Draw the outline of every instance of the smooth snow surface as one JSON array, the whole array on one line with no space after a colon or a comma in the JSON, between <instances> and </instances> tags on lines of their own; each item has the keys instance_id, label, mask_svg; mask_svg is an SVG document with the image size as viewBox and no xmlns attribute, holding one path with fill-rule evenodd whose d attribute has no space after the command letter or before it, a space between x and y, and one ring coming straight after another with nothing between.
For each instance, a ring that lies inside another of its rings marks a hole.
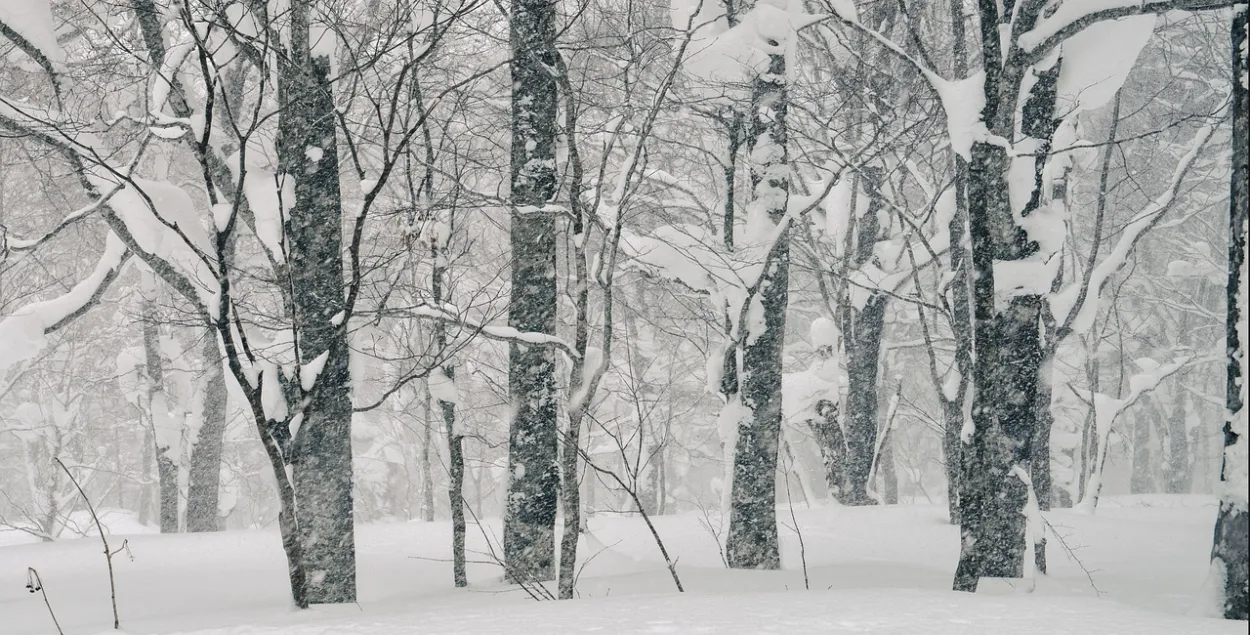
<instances>
[{"instance_id":1,"label":"smooth snow surface","mask_svg":"<svg viewBox=\"0 0 1250 635\"><path fill-rule=\"evenodd\" d=\"M1188 616L1206 576L1216 500L1197 496L1103 497L1097 517L1056 510L1044 515L1085 563L1102 595L1098 596L1081 570L1050 536L1051 577L1041 579L1030 594L1031 581L983 581L981 594L948 592L958 547L958 529L947 524L943 505L796 508L795 512L804 537L812 591L804 591L796 534L782 529L783 572L727 571L720 566L716 544L693 513L654 519L669 551L679 557L678 570L689 593L677 594L640 518L595 516L580 549L584 559L594 556L581 576L579 601L537 603L499 580L499 568L485 564L469 564L470 589L451 588L447 522L371 524L358 528L360 605L289 608L283 557L275 530L173 535L128 534L133 561L123 553L116 558L119 609L125 634L192 633L199 635L325 635L621 633L747 633L1030 634L1079 633L1153 635L1244 633L1244 624ZM6 635L33 635L54 632L41 597L24 590L26 566L37 568L66 634L112 632L107 581L99 542L89 538L0 548L0 631ZM469 524L470 561L485 561L482 529ZM488 520L485 533L500 536L499 522ZM0 541L19 534L0 533Z\"/></svg>"}]
</instances>

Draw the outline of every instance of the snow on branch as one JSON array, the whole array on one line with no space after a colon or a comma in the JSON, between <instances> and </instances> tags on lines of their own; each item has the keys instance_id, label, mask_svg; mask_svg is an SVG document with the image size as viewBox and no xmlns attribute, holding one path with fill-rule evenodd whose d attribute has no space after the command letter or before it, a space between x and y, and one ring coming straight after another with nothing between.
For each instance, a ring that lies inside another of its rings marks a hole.
<instances>
[{"instance_id":1,"label":"snow on branch","mask_svg":"<svg viewBox=\"0 0 1250 635\"><path fill-rule=\"evenodd\" d=\"M494 340L539 347L553 347L571 359L576 359L580 357L572 345L562 338L556 335L534 332L522 331L513 327L483 324L457 314L448 309L427 305L412 307L411 312L414 316L447 322L471 331L475 335Z\"/></svg>"},{"instance_id":2,"label":"snow on branch","mask_svg":"<svg viewBox=\"0 0 1250 635\"><path fill-rule=\"evenodd\" d=\"M121 239L109 232L104 250L94 270L85 278L63 295L47 300L29 304L0 320L0 371L4 371L38 354L47 344L46 336L63 327L98 302L131 254Z\"/></svg>"},{"instance_id":3,"label":"snow on branch","mask_svg":"<svg viewBox=\"0 0 1250 635\"><path fill-rule=\"evenodd\" d=\"M835 3L835 19L841 24L868 36L876 41L897 58L912 66L924 79L938 97L947 119L948 132L952 149L963 158L968 160L973 142L989 134L981 118L981 112L985 105L984 86L985 75L983 71L962 79L948 80L908 53L896 43L884 35L866 26L858 20L853 11L853 3Z\"/></svg>"},{"instance_id":4,"label":"snow on branch","mask_svg":"<svg viewBox=\"0 0 1250 635\"><path fill-rule=\"evenodd\" d=\"M1115 420L1143 395L1156 389L1163 380L1181 370L1188 365L1192 358L1188 356L1181 356L1166 364L1160 364L1149 358L1142 358L1134 361L1144 371L1134 375L1129 379L1129 394L1117 399L1103 393L1072 388L1090 403L1094 411L1095 426L1098 437L1098 455L1085 490L1085 495L1075 507L1079 512L1092 513L1097 503L1102 483L1102 474L1108 450L1109 439Z\"/></svg>"},{"instance_id":5,"label":"snow on branch","mask_svg":"<svg viewBox=\"0 0 1250 635\"><path fill-rule=\"evenodd\" d=\"M1167 189L1124 227L1117 243L1108 255L1080 280L1073 282L1056 293L1050 294L1048 304L1056 322L1062 325L1059 331L1059 337L1063 337L1072 332L1086 332L1093 324L1098 314L1100 294L1114 273L1123 268L1141 237L1158 224L1170 209L1174 208L1183 181L1191 169L1199 154L1213 135L1216 123L1212 122L1202 127L1195 137L1186 155L1179 161Z\"/></svg>"},{"instance_id":6,"label":"snow on branch","mask_svg":"<svg viewBox=\"0 0 1250 635\"><path fill-rule=\"evenodd\" d=\"M1034 28L1018 37L1016 42L1023 50L1032 54L1034 60L1042 58L1066 39L1099 22L1138 15L1164 13L1175 10L1190 11L1204 11L1230 7L1243 0L1069 0L1058 4L1053 12L1037 22Z\"/></svg>"},{"instance_id":7,"label":"snow on branch","mask_svg":"<svg viewBox=\"0 0 1250 635\"><path fill-rule=\"evenodd\" d=\"M12 42L42 67L49 76L55 77L57 68L65 62L65 54L57 41L53 16L49 0L0 0L0 34Z\"/></svg>"}]
</instances>

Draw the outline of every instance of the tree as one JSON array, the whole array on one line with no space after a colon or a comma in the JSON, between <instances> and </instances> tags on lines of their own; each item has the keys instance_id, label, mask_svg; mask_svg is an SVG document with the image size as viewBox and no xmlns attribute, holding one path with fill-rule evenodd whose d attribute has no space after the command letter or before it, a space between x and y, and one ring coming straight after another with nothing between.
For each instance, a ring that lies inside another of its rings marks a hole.
<instances>
[{"instance_id":1,"label":"tree","mask_svg":"<svg viewBox=\"0 0 1250 635\"><path fill-rule=\"evenodd\" d=\"M1250 117L1250 11L1244 3L1235 10L1231 28L1232 86L1232 163L1230 193L1226 342L1227 370L1226 402L1227 410L1224 425L1224 453L1220 481L1223 489L1215 528L1212 555L1212 574L1208 583L1221 601L1220 609L1226 619L1250 620L1250 511L1247 507L1247 463L1250 458L1246 415L1248 370L1246 344L1249 339L1245 305L1250 277L1247 273L1247 239L1250 228Z\"/></svg>"},{"instance_id":2,"label":"tree","mask_svg":"<svg viewBox=\"0 0 1250 635\"><path fill-rule=\"evenodd\" d=\"M512 54L511 226L512 274L509 326L519 331L555 335L557 313L556 228L553 210L547 208L556 193L557 83L552 71L557 67L555 44L556 6L554 0L513 0L510 6L510 38ZM558 503L559 481L555 351L548 347L513 341L509 345L509 395L514 413L509 425L509 485L503 543L507 578L519 582L552 580L555 576L555 525Z\"/></svg>"}]
</instances>

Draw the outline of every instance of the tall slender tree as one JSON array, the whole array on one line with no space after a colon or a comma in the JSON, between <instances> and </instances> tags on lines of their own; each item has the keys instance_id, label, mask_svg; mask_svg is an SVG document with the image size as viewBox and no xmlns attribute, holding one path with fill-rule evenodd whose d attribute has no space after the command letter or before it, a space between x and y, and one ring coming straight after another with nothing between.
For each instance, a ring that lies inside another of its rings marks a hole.
<instances>
[{"instance_id":1,"label":"tall slender tree","mask_svg":"<svg viewBox=\"0 0 1250 635\"><path fill-rule=\"evenodd\" d=\"M776 475L782 419L782 358L788 304L790 255L790 222L787 216L790 190L790 167L787 113L789 100L784 42L771 41L763 43L782 50L768 51L767 69L751 79L751 100L745 133L751 191L746 211L749 236L750 247L761 249L762 269L748 290L737 326L741 365L738 373L740 408L734 457L729 528L725 552L730 568L779 569L780 561L776 515Z\"/></svg>"},{"instance_id":2,"label":"tall slender tree","mask_svg":"<svg viewBox=\"0 0 1250 635\"><path fill-rule=\"evenodd\" d=\"M513 0L510 7L511 77L511 230L512 270L508 325L522 332L554 334L557 320L556 219L548 205L556 194L557 96L555 30L556 3L552 0ZM513 581L550 580L555 576L555 526L559 492L557 404L555 351L551 348L515 341L509 342L509 393L512 417L509 430L508 494L505 511L503 546L507 577Z\"/></svg>"},{"instance_id":3,"label":"tall slender tree","mask_svg":"<svg viewBox=\"0 0 1250 635\"><path fill-rule=\"evenodd\" d=\"M1227 363L1226 414L1224 425L1224 450L1221 479L1223 489L1215 528L1212 555L1213 584L1222 602L1221 610L1226 619L1250 620L1250 512L1247 508L1249 445L1246 413L1248 372L1246 344L1249 338L1245 303L1248 297L1247 242L1250 231L1250 81L1250 12L1244 3L1236 8L1231 28L1232 86L1232 163L1230 194L1226 340Z\"/></svg>"}]
</instances>

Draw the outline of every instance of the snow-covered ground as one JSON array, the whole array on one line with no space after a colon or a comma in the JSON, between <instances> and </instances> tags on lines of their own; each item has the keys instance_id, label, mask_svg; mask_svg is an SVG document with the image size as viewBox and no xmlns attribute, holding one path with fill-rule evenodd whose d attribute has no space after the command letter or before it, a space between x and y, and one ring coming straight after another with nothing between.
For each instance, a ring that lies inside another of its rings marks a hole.
<instances>
[{"instance_id":1,"label":"snow-covered ground","mask_svg":"<svg viewBox=\"0 0 1250 635\"><path fill-rule=\"evenodd\" d=\"M365 525L358 529L360 604L295 611L289 607L284 562L275 531L180 535L135 534L110 538L115 548L125 539L131 551L115 558L120 616L126 633L196 633L200 635L371 635L457 633L924 633L928 635L975 633L1078 633L1150 635L1245 633L1245 624L1192 616L1207 570L1215 502L1207 497L1105 497L1094 516L1059 510L1046 515L1089 572L1089 577L1051 538L1051 575L1037 582L986 581L977 596L948 592L959 538L940 506L795 509L805 550L810 589L805 591L798 536L783 527L783 572L726 571L701 513L655 519L688 593L678 595L649 534L638 518L601 515L593 519L581 552L590 560L582 572L579 601L541 603L502 583L488 555L470 555L470 589L453 589L449 563L449 524L441 522ZM0 635L56 633L40 595L26 591L26 567L36 567L66 635L112 632L105 564L98 539L90 538L0 547ZM470 527L470 552L485 552L483 530L493 538L500 534L498 521ZM790 526L788 509L780 515Z\"/></svg>"}]
</instances>

